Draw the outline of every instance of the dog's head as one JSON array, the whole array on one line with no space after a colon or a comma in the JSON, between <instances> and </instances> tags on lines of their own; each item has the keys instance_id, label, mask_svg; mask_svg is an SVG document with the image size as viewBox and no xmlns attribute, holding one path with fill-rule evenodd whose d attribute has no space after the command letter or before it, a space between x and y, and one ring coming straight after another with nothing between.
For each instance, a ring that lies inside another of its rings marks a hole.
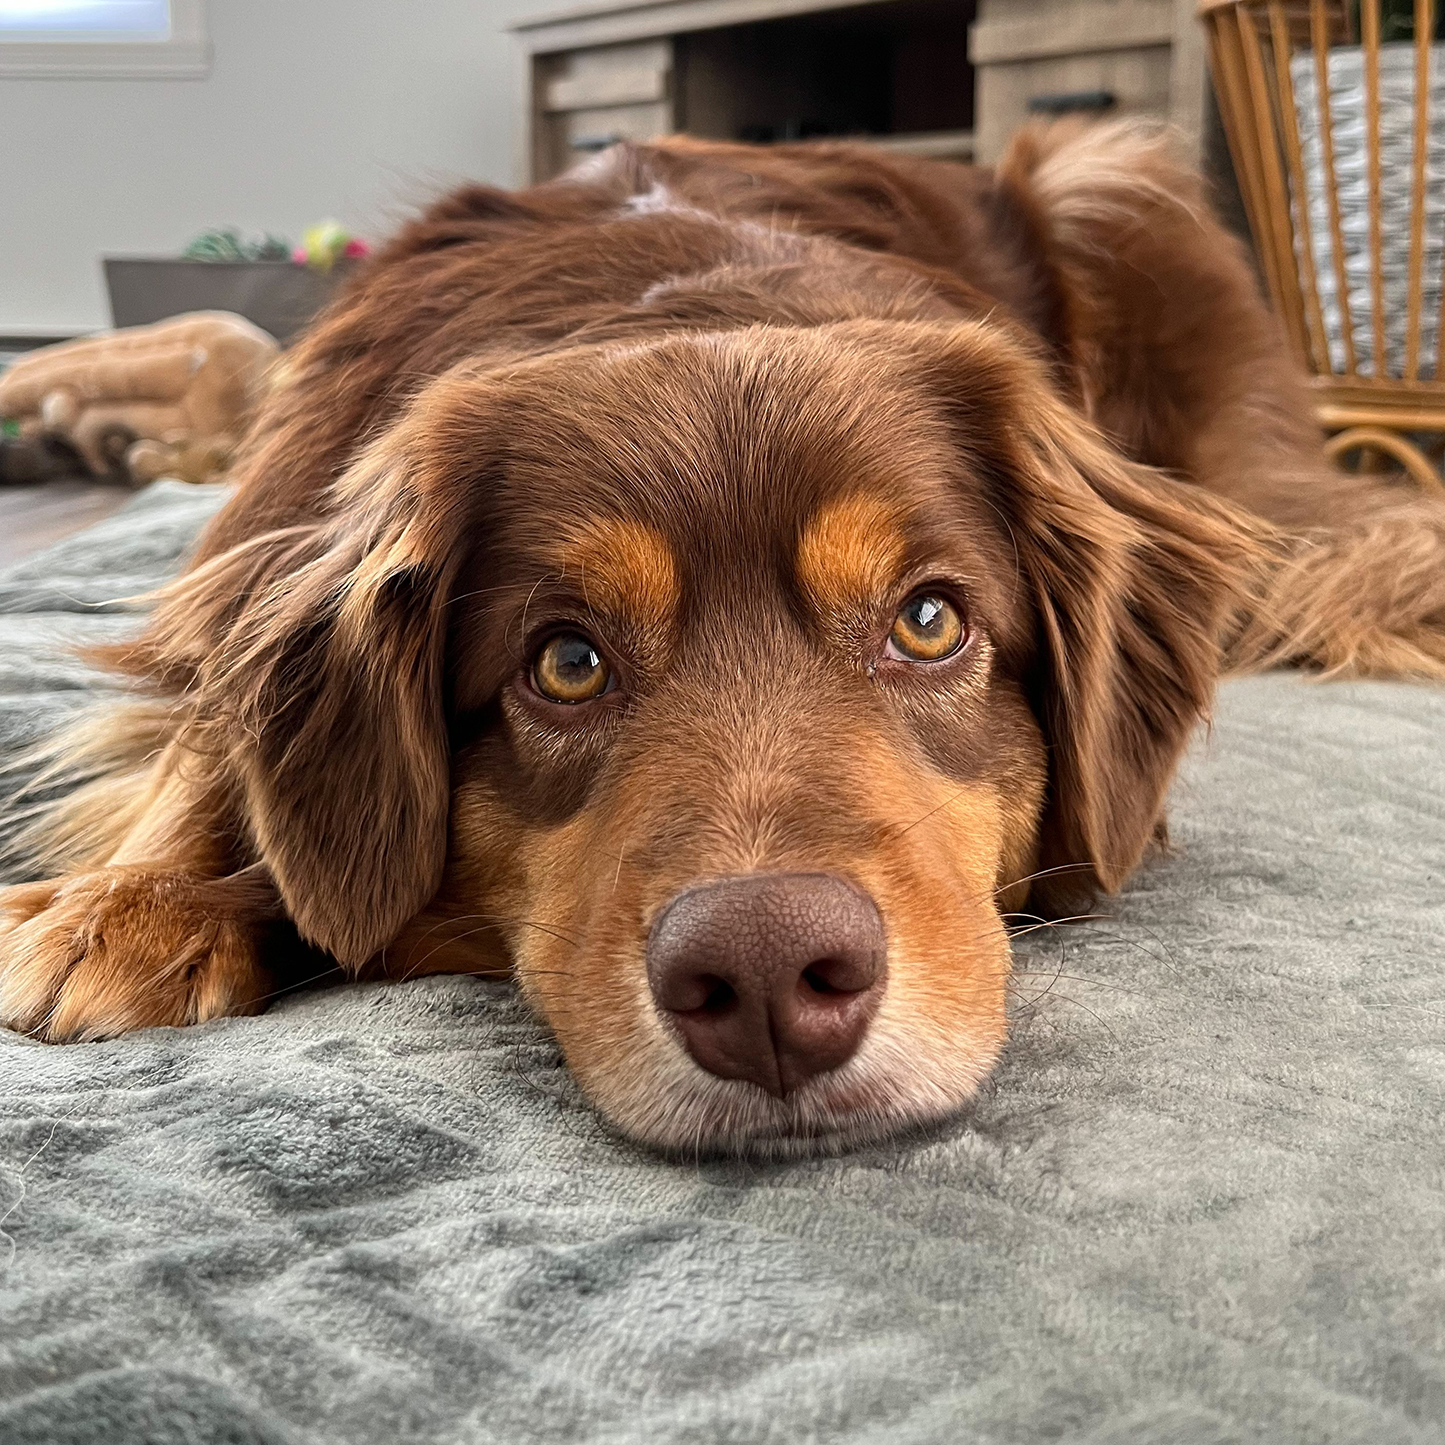
<instances>
[{"instance_id":1,"label":"dog's head","mask_svg":"<svg viewBox=\"0 0 1445 1445\"><path fill-rule=\"evenodd\" d=\"M666 1146L776 1148L863 1136L955 1110L987 1075L1005 1036L1009 913L1120 884L1155 833L1170 772L1210 695L1239 536L1220 509L1123 460L1056 395L1045 367L998 326L853 323L804 330L756 329L583 349L498 370L456 369L433 383L338 485L333 519L305 538L286 578L243 609L212 673L257 842L302 933L354 966L385 950L388 973L513 969L590 1097L628 1133Z\"/></svg>"}]
</instances>

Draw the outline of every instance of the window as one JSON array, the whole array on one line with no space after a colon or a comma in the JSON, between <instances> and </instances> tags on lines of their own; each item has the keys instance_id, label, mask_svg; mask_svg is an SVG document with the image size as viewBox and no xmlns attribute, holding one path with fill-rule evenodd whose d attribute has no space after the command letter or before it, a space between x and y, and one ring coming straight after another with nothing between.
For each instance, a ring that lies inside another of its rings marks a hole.
<instances>
[{"instance_id":1,"label":"window","mask_svg":"<svg viewBox=\"0 0 1445 1445\"><path fill-rule=\"evenodd\" d=\"M201 0L0 0L0 77L202 77L209 72L209 53Z\"/></svg>"}]
</instances>

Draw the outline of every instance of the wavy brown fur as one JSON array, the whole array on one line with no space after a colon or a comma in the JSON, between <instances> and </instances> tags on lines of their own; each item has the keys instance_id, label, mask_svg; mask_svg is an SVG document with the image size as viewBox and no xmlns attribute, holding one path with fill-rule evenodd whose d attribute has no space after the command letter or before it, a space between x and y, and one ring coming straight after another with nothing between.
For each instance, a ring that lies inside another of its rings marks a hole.
<instances>
[{"instance_id":1,"label":"wavy brown fur","mask_svg":"<svg viewBox=\"0 0 1445 1445\"><path fill-rule=\"evenodd\" d=\"M516 195L469 187L402 230L291 353L238 464L238 489L138 638L106 659L156 704L61 752L59 765L93 778L55 813L52 857L74 870L0 899L0 1019L58 1040L257 1007L267 994L277 920L351 970L515 970L587 1088L617 1122L648 1139L815 1136L861 1105L895 1122L959 1104L975 1088L1004 1037L1005 909L1068 907L1083 891L1119 888L1163 826L1163 797L1222 667L1298 662L1323 670L1445 677L1445 507L1326 469L1306 394L1249 267L1163 139L1132 126L1060 127L1021 135L996 173L831 145L762 149L678 140L615 151L566 178ZM649 921L698 881L760 871L841 874L876 899L892 940L879 1058L777 1109L690 1064L648 1000ZM539 696L529 662L562 624L596 636L616 684L573 712ZM888 619L924 583L957 599L969 643L926 673L890 653Z\"/></svg>"},{"instance_id":2,"label":"wavy brown fur","mask_svg":"<svg viewBox=\"0 0 1445 1445\"><path fill-rule=\"evenodd\" d=\"M1021 134L999 169L1006 180L1030 197L1069 308L1069 343L1088 413L1130 453L1202 485L1245 508L1274 533L1230 642L1228 663L1235 672L1299 664L1327 675L1445 679L1445 497L1419 495L1412 484L1387 478L1342 476L1323 460L1307 391L1275 321L1258 303L1252 269L1243 248L1213 220L1199 179L1174 157L1168 135L1132 121L1085 129L1071 124Z\"/></svg>"}]
</instances>

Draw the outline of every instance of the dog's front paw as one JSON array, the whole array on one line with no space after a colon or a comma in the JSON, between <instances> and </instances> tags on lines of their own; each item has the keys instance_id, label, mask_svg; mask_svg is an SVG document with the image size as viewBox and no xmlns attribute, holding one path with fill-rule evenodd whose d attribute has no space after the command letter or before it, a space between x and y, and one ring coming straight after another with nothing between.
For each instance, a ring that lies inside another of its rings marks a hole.
<instances>
[{"instance_id":1,"label":"dog's front paw","mask_svg":"<svg viewBox=\"0 0 1445 1445\"><path fill-rule=\"evenodd\" d=\"M51 1042L94 1040L149 1026L192 1024L225 1015L256 1012L271 988L270 979L257 957L257 931L252 916L225 892L225 882L137 866L117 866L0 891L0 1024Z\"/></svg>"}]
</instances>

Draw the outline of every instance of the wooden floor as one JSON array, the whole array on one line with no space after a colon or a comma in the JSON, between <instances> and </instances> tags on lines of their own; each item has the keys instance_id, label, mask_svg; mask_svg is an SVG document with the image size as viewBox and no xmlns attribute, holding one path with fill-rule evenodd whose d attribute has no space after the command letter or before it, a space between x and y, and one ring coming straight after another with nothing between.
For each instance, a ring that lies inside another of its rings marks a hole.
<instances>
[{"instance_id":1,"label":"wooden floor","mask_svg":"<svg viewBox=\"0 0 1445 1445\"><path fill-rule=\"evenodd\" d=\"M134 492L122 485L103 484L81 477L28 486L0 486L0 565L6 565L31 554L117 510ZM24 354L20 342L0 344L0 371Z\"/></svg>"},{"instance_id":2,"label":"wooden floor","mask_svg":"<svg viewBox=\"0 0 1445 1445\"><path fill-rule=\"evenodd\" d=\"M8 564L40 550L54 542L114 512L134 494L128 487L75 479L48 482L36 485L0 487L0 565Z\"/></svg>"}]
</instances>

